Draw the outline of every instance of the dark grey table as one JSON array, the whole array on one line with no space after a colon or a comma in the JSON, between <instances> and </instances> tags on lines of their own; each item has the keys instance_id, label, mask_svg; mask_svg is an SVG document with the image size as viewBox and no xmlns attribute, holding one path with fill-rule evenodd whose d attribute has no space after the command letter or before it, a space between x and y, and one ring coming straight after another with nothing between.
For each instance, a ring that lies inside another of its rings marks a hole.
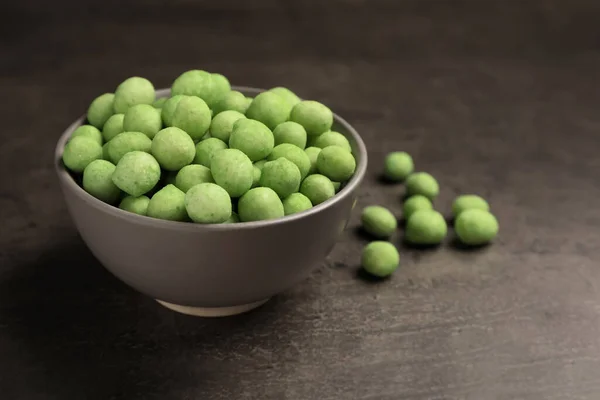
<instances>
[{"instance_id":1,"label":"dark grey table","mask_svg":"<svg viewBox=\"0 0 600 400\"><path fill-rule=\"evenodd\" d=\"M599 5L590 1L358 1L162 1L46 2L29 0L2 5L0 84L2 89L0 167L0 398L8 400L129 399L265 399L559 400L600 398L600 207L600 89ZM305 97L322 100L355 125L368 144L370 165L358 206L378 203L400 212L403 188L377 182L384 154L403 149L414 156L418 169L435 174L443 187L436 207L447 214L454 195L473 191L489 199L502 227L494 246L468 253L448 243L432 252L401 247L402 266L389 281L373 283L356 276L364 238L355 234L359 213L330 256L306 281L252 313L229 319L207 320L177 315L120 283L102 268L80 240L68 216L50 163L55 142L64 128L85 110L90 100L132 74L148 77L159 87L169 86L176 75L192 67L222 72L235 84L269 87L285 84Z\"/></svg>"}]
</instances>

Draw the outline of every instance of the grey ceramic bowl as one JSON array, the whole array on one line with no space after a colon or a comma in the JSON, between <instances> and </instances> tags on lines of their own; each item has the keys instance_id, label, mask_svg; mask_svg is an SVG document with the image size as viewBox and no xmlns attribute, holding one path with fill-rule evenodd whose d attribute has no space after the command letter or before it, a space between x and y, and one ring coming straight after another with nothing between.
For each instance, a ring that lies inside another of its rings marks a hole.
<instances>
[{"instance_id":1,"label":"grey ceramic bowl","mask_svg":"<svg viewBox=\"0 0 600 400\"><path fill-rule=\"evenodd\" d=\"M234 224L206 225L160 220L127 212L98 200L83 190L64 167L61 159L64 146L73 131L86 120L84 116L72 124L61 136L55 149L55 166L70 214L81 236L95 257L115 276L136 290L153 298L166 307L187 314L205 316L220 316L237 314L259 306L275 295L291 287L307 276L313 268L321 263L334 246L339 236L345 228L354 205L358 189L367 168L367 154L365 146L357 132L344 120L336 115L333 129L345 135L351 143L357 162L357 168L353 177L337 195L325 202L304 212L274 220ZM254 96L263 90L243 87L233 87L249 96ZM156 91L159 98L170 93L168 89Z\"/></svg>"}]
</instances>

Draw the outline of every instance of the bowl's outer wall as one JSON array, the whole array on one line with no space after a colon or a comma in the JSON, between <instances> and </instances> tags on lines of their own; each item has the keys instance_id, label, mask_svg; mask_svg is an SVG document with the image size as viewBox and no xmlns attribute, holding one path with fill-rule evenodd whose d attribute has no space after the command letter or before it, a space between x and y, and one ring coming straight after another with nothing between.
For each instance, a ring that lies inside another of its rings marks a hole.
<instances>
[{"instance_id":1,"label":"bowl's outer wall","mask_svg":"<svg viewBox=\"0 0 600 400\"><path fill-rule=\"evenodd\" d=\"M97 200L85 193L75 193L80 190L61 176L60 182L70 214L82 238L96 258L114 275L135 289L151 297L176 304L201 307L225 307L249 303L270 297L287 289L306 277L315 266L321 263L333 247L347 224L356 198L356 184L350 193L316 213L282 223L247 229L199 230L166 228L159 224L140 223L138 216L131 217L125 212L104 212L95 204ZM339 124L335 127L347 136L354 147L357 143ZM69 130L75 129L82 121L78 121ZM246 91L250 96L257 93Z\"/></svg>"}]
</instances>

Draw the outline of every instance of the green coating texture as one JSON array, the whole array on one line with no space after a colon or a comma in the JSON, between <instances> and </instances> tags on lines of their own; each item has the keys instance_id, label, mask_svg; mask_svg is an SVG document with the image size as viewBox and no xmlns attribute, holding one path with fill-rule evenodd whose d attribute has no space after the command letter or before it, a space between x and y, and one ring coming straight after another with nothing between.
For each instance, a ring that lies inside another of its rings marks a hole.
<instances>
[{"instance_id":1,"label":"green coating texture","mask_svg":"<svg viewBox=\"0 0 600 400\"><path fill-rule=\"evenodd\" d=\"M414 164L412 158L408 153L404 152L392 152L387 155L384 162L384 175L388 180L393 181L403 181L413 172L414 168Z\"/></svg>"},{"instance_id":2,"label":"green coating texture","mask_svg":"<svg viewBox=\"0 0 600 400\"><path fill-rule=\"evenodd\" d=\"M65 146L62 157L63 162L68 169L74 172L83 172L86 167L93 161L98 159L102 159L103 153L102 146L96 141L88 137L80 136L72 139Z\"/></svg>"},{"instance_id":3,"label":"green coating texture","mask_svg":"<svg viewBox=\"0 0 600 400\"><path fill-rule=\"evenodd\" d=\"M284 213L286 216L308 210L308 209L312 208L312 204L309 198L301 193L297 192L290 195L283 200Z\"/></svg>"},{"instance_id":4,"label":"green coating texture","mask_svg":"<svg viewBox=\"0 0 600 400\"><path fill-rule=\"evenodd\" d=\"M422 195L414 195L406 199L403 205L403 219L408 220L413 213L420 210L433 210L433 205L431 201L426 197Z\"/></svg>"},{"instance_id":5,"label":"green coating texture","mask_svg":"<svg viewBox=\"0 0 600 400\"><path fill-rule=\"evenodd\" d=\"M124 132L124 114L114 114L107 120L103 127L102 131L102 135L105 142L109 142L120 133Z\"/></svg>"},{"instance_id":6,"label":"green coating texture","mask_svg":"<svg viewBox=\"0 0 600 400\"><path fill-rule=\"evenodd\" d=\"M152 106L157 109L161 109L169 98L167 97L163 97L158 99L153 102Z\"/></svg>"},{"instance_id":7,"label":"green coating texture","mask_svg":"<svg viewBox=\"0 0 600 400\"><path fill-rule=\"evenodd\" d=\"M376 238L383 239L390 238L397 228L397 219L389 210L381 206L374 205L365 207L362 212L361 217L362 226L365 231Z\"/></svg>"},{"instance_id":8,"label":"green coating texture","mask_svg":"<svg viewBox=\"0 0 600 400\"><path fill-rule=\"evenodd\" d=\"M223 96L213 107L214 114L217 115L222 112L227 110L236 111L240 113L245 114L249 106L250 102L248 102L246 97L241 92L237 91L230 91Z\"/></svg>"},{"instance_id":9,"label":"green coating texture","mask_svg":"<svg viewBox=\"0 0 600 400\"><path fill-rule=\"evenodd\" d=\"M264 165L260 178L260 185L264 187L268 187L274 190L278 195L282 199L287 197L293 193L299 190L301 179L301 175L297 166L292 162L283 157L276 160L268 162Z\"/></svg>"},{"instance_id":10,"label":"green coating texture","mask_svg":"<svg viewBox=\"0 0 600 400\"><path fill-rule=\"evenodd\" d=\"M273 132L275 142L275 146L283 143L287 143L295 145L302 149L306 148L307 136L306 131L303 126L295 122L287 121L280 124L275 128Z\"/></svg>"},{"instance_id":11,"label":"green coating texture","mask_svg":"<svg viewBox=\"0 0 600 400\"><path fill-rule=\"evenodd\" d=\"M107 150L111 162L117 164L122 157L129 152L134 151L141 151L149 153L151 150L152 140L150 139L144 134L140 132L123 132L114 137L110 142Z\"/></svg>"},{"instance_id":12,"label":"green coating texture","mask_svg":"<svg viewBox=\"0 0 600 400\"><path fill-rule=\"evenodd\" d=\"M115 95L112 93L104 93L93 100L89 107L87 111L87 119L89 123L99 129L101 129L110 116L114 114L114 101Z\"/></svg>"},{"instance_id":13,"label":"green coating texture","mask_svg":"<svg viewBox=\"0 0 600 400\"><path fill-rule=\"evenodd\" d=\"M291 90L284 87L275 87L271 89L268 91L278 95L283 99L292 107L301 102L301 99L294 93Z\"/></svg>"},{"instance_id":14,"label":"green coating texture","mask_svg":"<svg viewBox=\"0 0 600 400\"><path fill-rule=\"evenodd\" d=\"M135 197L131 196L127 196L120 202L119 207L120 209L140 215L145 216L147 215L147 211L150 200L147 196L141 195L143 196Z\"/></svg>"},{"instance_id":15,"label":"green coating texture","mask_svg":"<svg viewBox=\"0 0 600 400\"><path fill-rule=\"evenodd\" d=\"M447 232L447 224L442 214L434 210L418 210L411 215L406 224L405 237L407 242L418 245L435 245L441 243L446 236Z\"/></svg>"},{"instance_id":16,"label":"green coating texture","mask_svg":"<svg viewBox=\"0 0 600 400\"><path fill-rule=\"evenodd\" d=\"M186 195L180 190L172 184L168 184L153 195L147 207L147 216L160 219L174 221L185 221L187 217L185 203Z\"/></svg>"},{"instance_id":17,"label":"green coating texture","mask_svg":"<svg viewBox=\"0 0 600 400\"><path fill-rule=\"evenodd\" d=\"M268 160L264 159L262 160L261 160L254 162L254 166L261 170L262 172L262 169Z\"/></svg>"},{"instance_id":18,"label":"green coating texture","mask_svg":"<svg viewBox=\"0 0 600 400\"><path fill-rule=\"evenodd\" d=\"M188 96L179 100L177 104L172 118L171 125L179 128L183 130L194 140L200 140L208 130L211 122L211 112L205 101L198 97Z\"/></svg>"},{"instance_id":19,"label":"green coating texture","mask_svg":"<svg viewBox=\"0 0 600 400\"><path fill-rule=\"evenodd\" d=\"M160 179L161 173L160 166L154 157L150 154L140 151L133 151L124 155L116 166L115 171L111 177L116 186L129 195L136 197L146 193L153 189Z\"/></svg>"},{"instance_id":20,"label":"green coating texture","mask_svg":"<svg viewBox=\"0 0 600 400\"><path fill-rule=\"evenodd\" d=\"M152 141L151 148L151 152L162 168L168 171L176 171L191 163L194 159L196 152L194 142L187 133L180 129L175 127L168 127L158 132Z\"/></svg>"},{"instance_id":21,"label":"green coating texture","mask_svg":"<svg viewBox=\"0 0 600 400\"><path fill-rule=\"evenodd\" d=\"M109 161L110 161L110 157L108 153L108 144L110 143L105 143L102 147L102 159Z\"/></svg>"},{"instance_id":22,"label":"green coating texture","mask_svg":"<svg viewBox=\"0 0 600 400\"><path fill-rule=\"evenodd\" d=\"M323 148L319 154L317 160L317 168L319 172L334 181L343 182L348 180L354 173L356 166L356 162L352 154L348 151L341 147L335 145Z\"/></svg>"},{"instance_id":23,"label":"green coating texture","mask_svg":"<svg viewBox=\"0 0 600 400\"><path fill-rule=\"evenodd\" d=\"M224 96L231 91L231 86L229 81L224 75L216 73L211 73L212 83L212 92L209 101L206 102L212 110L216 106Z\"/></svg>"},{"instance_id":24,"label":"green coating texture","mask_svg":"<svg viewBox=\"0 0 600 400\"><path fill-rule=\"evenodd\" d=\"M162 109L161 114L162 119L165 126L172 126L172 120L179 101L185 97L184 95L175 95L175 96L168 98L163 105Z\"/></svg>"},{"instance_id":25,"label":"green coating texture","mask_svg":"<svg viewBox=\"0 0 600 400\"><path fill-rule=\"evenodd\" d=\"M82 125L77 128L71 135L70 140L74 138L79 136L86 137L95 141L102 146L103 142L103 138L101 132L95 127L91 125Z\"/></svg>"},{"instance_id":26,"label":"green coating texture","mask_svg":"<svg viewBox=\"0 0 600 400\"><path fill-rule=\"evenodd\" d=\"M385 241L373 241L365 246L362 253L361 262L363 269L372 275L382 278L390 275L398 268L400 261L400 257L398 251L394 245Z\"/></svg>"},{"instance_id":27,"label":"green coating texture","mask_svg":"<svg viewBox=\"0 0 600 400\"><path fill-rule=\"evenodd\" d=\"M196 146L196 153L193 162L204 166L210 168L212 157L217 151L229 148L228 147L227 144L221 140L216 138L209 138L199 142Z\"/></svg>"},{"instance_id":28,"label":"green coating texture","mask_svg":"<svg viewBox=\"0 0 600 400\"><path fill-rule=\"evenodd\" d=\"M183 167L177 174L175 178L175 186L176 186L185 193L192 187L198 184L203 183L214 183L210 169L202 165L196 164L191 164Z\"/></svg>"},{"instance_id":29,"label":"green coating texture","mask_svg":"<svg viewBox=\"0 0 600 400\"><path fill-rule=\"evenodd\" d=\"M261 93L256 96L248 108L246 112L247 117L264 123L268 128L272 130L278 125L288 120L289 119L292 106L283 99L282 97L275 93L267 91Z\"/></svg>"},{"instance_id":30,"label":"green coating texture","mask_svg":"<svg viewBox=\"0 0 600 400\"><path fill-rule=\"evenodd\" d=\"M241 222L238 214L234 212L232 212L230 218L224 223L237 223Z\"/></svg>"},{"instance_id":31,"label":"green coating texture","mask_svg":"<svg viewBox=\"0 0 600 400\"><path fill-rule=\"evenodd\" d=\"M201 70L191 70L183 73L173 82L171 89L171 95L174 96L179 95L196 96L208 103L208 102L212 101L213 95L213 88L212 75L208 72Z\"/></svg>"},{"instance_id":32,"label":"green coating texture","mask_svg":"<svg viewBox=\"0 0 600 400\"><path fill-rule=\"evenodd\" d=\"M488 211L474 208L463 211L459 214L455 222L454 228L458 237L461 242L467 245L474 246L482 245L490 242L497 236L499 229L499 225L495 216Z\"/></svg>"},{"instance_id":33,"label":"green coating texture","mask_svg":"<svg viewBox=\"0 0 600 400\"><path fill-rule=\"evenodd\" d=\"M257 161L266 158L272 151L274 147L274 139L273 134L269 128L264 124L258 121L249 119L239 119L235 123L229 139L229 147L233 149L238 149L248 156L253 161Z\"/></svg>"},{"instance_id":34,"label":"green coating texture","mask_svg":"<svg viewBox=\"0 0 600 400\"><path fill-rule=\"evenodd\" d=\"M123 126L124 131L130 131L141 132L147 135L151 140L162 127L161 113L151 105L145 104L139 104L131 107L124 113Z\"/></svg>"},{"instance_id":35,"label":"green coating texture","mask_svg":"<svg viewBox=\"0 0 600 400\"><path fill-rule=\"evenodd\" d=\"M419 194L429 198L432 201L439 193L439 186L437 182L434 177L427 173L423 172L418 172L410 175L406 180L406 191L409 196Z\"/></svg>"},{"instance_id":36,"label":"green coating texture","mask_svg":"<svg viewBox=\"0 0 600 400\"><path fill-rule=\"evenodd\" d=\"M115 92L113 105L114 113L124 113L131 107L138 104L147 104L151 105L155 100L155 91L154 87L150 81L141 77L131 77L122 82L117 88Z\"/></svg>"},{"instance_id":37,"label":"green coating texture","mask_svg":"<svg viewBox=\"0 0 600 400\"><path fill-rule=\"evenodd\" d=\"M274 147L272 152L268 157L268 161L273 161L279 158L285 158L294 163L299 169L301 173L301 180L303 180L308 174L311 168L311 162L308 155L303 150L296 146L288 143L284 143Z\"/></svg>"},{"instance_id":38,"label":"green coating texture","mask_svg":"<svg viewBox=\"0 0 600 400\"><path fill-rule=\"evenodd\" d=\"M246 119L245 115L237 111L229 110L218 113L212 120L209 130L211 137L217 138L227 143L229 141L231 133L236 122L241 119Z\"/></svg>"},{"instance_id":39,"label":"green coating texture","mask_svg":"<svg viewBox=\"0 0 600 400\"><path fill-rule=\"evenodd\" d=\"M318 102L310 100L305 100L295 105L292 110L290 116L290 120L298 123L304 127L309 136L314 136L319 135L331 129L333 122L333 115L331 110L324 105Z\"/></svg>"},{"instance_id":40,"label":"green coating texture","mask_svg":"<svg viewBox=\"0 0 600 400\"><path fill-rule=\"evenodd\" d=\"M338 193L341 188L341 186L342 186L340 182L332 181L332 183L334 186L335 193Z\"/></svg>"},{"instance_id":41,"label":"green coating texture","mask_svg":"<svg viewBox=\"0 0 600 400\"><path fill-rule=\"evenodd\" d=\"M489 211L490 209L489 205L486 200L479 196L470 194L458 196L455 200L452 205L452 210L454 218L456 218L463 212L470 209L477 209L485 211Z\"/></svg>"},{"instance_id":42,"label":"green coating texture","mask_svg":"<svg viewBox=\"0 0 600 400\"><path fill-rule=\"evenodd\" d=\"M313 174L317 172L317 160L320 153L321 152L321 148L315 147L309 147L305 149L305 153L308 155L310 162L310 168L308 174Z\"/></svg>"},{"instance_id":43,"label":"green coating texture","mask_svg":"<svg viewBox=\"0 0 600 400\"><path fill-rule=\"evenodd\" d=\"M262 174L262 169L255 165L253 165L253 179L252 188L253 188L259 185Z\"/></svg>"},{"instance_id":44,"label":"green coating texture","mask_svg":"<svg viewBox=\"0 0 600 400\"><path fill-rule=\"evenodd\" d=\"M315 206L327 200L335 195L335 189L333 184L330 179L323 175L319 174L314 174L306 177L302 182L300 188L300 192L310 199L311 203Z\"/></svg>"},{"instance_id":45,"label":"green coating texture","mask_svg":"<svg viewBox=\"0 0 600 400\"><path fill-rule=\"evenodd\" d=\"M283 205L279 197L276 192L269 188L264 187L252 188L240 198L238 204L238 214L242 222L256 221L274 219L283 217L285 215Z\"/></svg>"},{"instance_id":46,"label":"green coating texture","mask_svg":"<svg viewBox=\"0 0 600 400\"><path fill-rule=\"evenodd\" d=\"M113 204L119 198L120 192L119 188L112 182L112 175L117 167L108 161L98 159L91 162L83 171L83 185L84 190L100 200L110 204Z\"/></svg>"},{"instance_id":47,"label":"green coating texture","mask_svg":"<svg viewBox=\"0 0 600 400\"><path fill-rule=\"evenodd\" d=\"M216 183L227 191L231 197L240 197L250 189L253 182L254 170L252 162L244 153L236 149L225 149L216 152L212 157L210 167L213 178Z\"/></svg>"},{"instance_id":48,"label":"green coating texture","mask_svg":"<svg viewBox=\"0 0 600 400\"><path fill-rule=\"evenodd\" d=\"M348 140L345 136L338 132L334 131L327 131L316 137L312 144L314 147L323 148L330 146L336 145L343 148L349 152L352 152L351 146Z\"/></svg>"},{"instance_id":49,"label":"green coating texture","mask_svg":"<svg viewBox=\"0 0 600 400\"><path fill-rule=\"evenodd\" d=\"M200 183L189 189L185 195L185 207L190 218L196 223L209 224L216 224L225 222L231 217L232 211L232 206L230 197L226 190L219 186L213 183Z\"/></svg>"}]
</instances>

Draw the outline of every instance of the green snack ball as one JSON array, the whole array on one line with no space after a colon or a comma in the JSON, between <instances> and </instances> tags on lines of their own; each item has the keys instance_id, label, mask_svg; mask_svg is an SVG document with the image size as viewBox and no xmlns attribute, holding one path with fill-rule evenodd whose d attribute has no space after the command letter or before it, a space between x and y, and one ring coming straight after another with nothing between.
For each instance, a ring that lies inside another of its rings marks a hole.
<instances>
[{"instance_id":1,"label":"green snack ball","mask_svg":"<svg viewBox=\"0 0 600 400\"><path fill-rule=\"evenodd\" d=\"M497 236L499 229L499 225L495 216L486 210L472 208L461 212L456 219L454 228L458 237L461 242L467 245L474 246L482 245L490 242Z\"/></svg>"},{"instance_id":2,"label":"green snack ball","mask_svg":"<svg viewBox=\"0 0 600 400\"><path fill-rule=\"evenodd\" d=\"M233 212L232 211L230 218L224 223L237 223L241 222L239 217L237 213Z\"/></svg>"},{"instance_id":3,"label":"green snack ball","mask_svg":"<svg viewBox=\"0 0 600 400\"><path fill-rule=\"evenodd\" d=\"M253 165L253 179L252 188L257 186L259 185L262 174L262 169L258 167L255 165Z\"/></svg>"},{"instance_id":4,"label":"green snack ball","mask_svg":"<svg viewBox=\"0 0 600 400\"><path fill-rule=\"evenodd\" d=\"M302 149L306 148L307 136L305 129L300 124L291 121L287 121L280 124L274 129L273 133L275 141L275 146L283 143L287 143L295 145Z\"/></svg>"},{"instance_id":5,"label":"green snack ball","mask_svg":"<svg viewBox=\"0 0 600 400\"><path fill-rule=\"evenodd\" d=\"M141 195L143 196L135 197L131 196L127 196L120 202L119 207L120 209L140 215L145 216L147 215L147 211L150 200L147 196Z\"/></svg>"},{"instance_id":6,"label":"green snack ball","mask_svg":"<svg viewBox=\"0 0 600 400\"><path fill-rule=\"evenodd\" d=\"M154 102L152 105L153 107L157 109L161 109L169 98L167 97L163 97L154 101Z\"/></svg>"},{"instance_id":7,"label":"green snack ball","mask_svg":"<svg viewBox=\"0 0 600 400\"><path fill-rule=\"evenodd\" d=\"M123 129L126 131L132 131L141 132L147 135L151 140L162 127L162 121L160 112L151 105L145 104L139 104L129 108L124 114L123 125Z\"/></svg>"},{"instance_id":8,"label":"green snack ball","mask_svg":"<svg viewBox=\"0 0 600 400\"><path fill-rule=\"evenodd\" d=\"M262 159L264 160L261 160L254 162L254 166L261 170L261 172L264 166L268 161L266 159Z\"/></svg>"},{"instance_id":9,"label":"green snack ball","mask_svg":"<svg viewBox=\"0 0 600 400\"><path fill-rule=\"evenodd\" d=\"M224 75L216 73L211 73L212 81L212 93L210 101L207 102L210 108L213 109L225 95L231 91L231 86L229 81Z\"/></svg>"},{"instance_id":10,"label":"green snack ball","mask_svg":"<svg viewBox=\"0 0 600 400\"><path fill-rule=\"evenodd\" d=\"M463 212L469 209L477 209L485 211L489 211L490 207L486 200L479 196L470 194L458 196L454 201L452 207L453 215L455 219Z\"/></svg>"},{"instance_id":11,"label":"green snack ball","mask_svg":"<svg viewBox=\"0 0 600 400\"><path fill-rule=\"evenodd\" d=\"M202 165L196 164L192 164L183 167L177 174L175 178L175 186L177 187L185 193L192 187L198 184L203 183L214 183L214 181L210 169Z\"/></svg>"},{"instance_id":12,"label":"green snack ball","mask_svg":"<svg viewBox=\"0 0 600 400\"><path fill-rule=\"evenodd\" d=\"M236 111L240 113L245 114L250 104L246 97L241 92L237 91L230 91L223 96L219 101L217 101L213 108L214 114L217 115L222 112L227 110Z\"/></svg>"},{"instance_id":13,"label":"green snack ball","mask_svg":"<svg viewBox=\"0 0 600 400\"><path fill-rule=\"evenodd\" d=\"M175 96L168 98L162 107L161 115L163 122L165 126L172 126L172 120L179 101L185 97L187 97L183 95L175 95Z\"/></svg>"},{"instance_id":14,"label":"green snack ball","mask_svg":"<svg viewBox=\"0 0 600 400\"><path fill-rule=\"evenodd\" d=\"M103 138L101 132L95 127L91 125L82 125L77 128L71 135L70 139L80 136L87 137L95 141L102 146L103 142Z\"/></svg>"},{"instance_id":15,"label":"green snack ball","mask_svg":"<svg viewBox=\"0 0 600 400\"><path fill-rule=\"evenodd\" d=\"M381 206L373 205L375 206L368 206L363 209L361 216L362 225L364 230L371 235L377 238L383 239L390 238L397 228L397 219L388 209Z\"/></svg>"},{"instance_id":16,"label":"green snack ball","mask_svg":"<svg viewBox=\"0 0 600 400\"><path fill-rule=\"evenodd\" d=\"M140 196L152 190L159 181L161 174L160 165L151 154L141 151L133 151L126 154L120 159L112 176L112 179L116 186L126 193L135 197Z\"/></svg>"},{"instance_id":17,"label":"green snack ball","mask_svg":"<svg viewBox=\"0 0 600 400\"><path fill-rule=\"evenodd\" d=\"M434 210L427 210L424 209L415 211L408 219L406 226L406 240L410 243L418 245L433 245L441 243L446 236L447 232L447 225L443 215Z\"/></svg>"},{"instance_id":18,"label":"green snack ball","mask_svg":"<svg viewBox=\"0 0 600 400\"><path fill-rule=\"evenodd\" d=\"M341 183L339 182L332 181L333 186L334 184L335 193L338 193L341 187Z\"/></svg>"},{"instance_id":19,"label":"green snack ball","mask_svg":"<svg viewBox=\"0 0 600 400\"><path fill-rule=\"evenodd\" d=\"M124 113L131 107L138 104L152 104L155 100L155 91L154 87L150 81L141 77L130 77L121 83L116 89L115 94L113 108L115 113Z\"/></svg>"},{"instance_id":20,"label":"green snack ball","mask_svg":"<svg viewBox=\"0 0 600 400\"><path fill-rule=\"evenodd\" d=\"M414 212L421 210L433 210L433 205L430 199L422 195L414 195L406 199L403 205L403 218L407 221Z\"/></svg>"},{"instance_id":21,"label":"green snack ball","mask_svg":"<svg viewBox=\"0 0 600 400\"><path fill-rule=\"evenodd\" d=\"M226 110L216 115L212 120L209 130L211 137L217 138L225 142L228 142L235 123L240 119L246 119L245 115L237 111L230 110Z\"/></svg>"},{"instance_id":22,"label":"green snack ball","mask_svg":"<svg viewBox=\"0 0 600 400\"><path fill-rule=\"evenodd\" d=\"M301 193L297 192L292 194L283 200L284 213L286 216L292 214L301 212L312 208L312 204L309 198Z\"/></svg>"},{"instance_id":23,"label":"green snack ball","mask_svg":"<svg viewBox=\"0 0 600 400\"><path fill-rule=\"evenodd\" d=\"M221 140L216 138L208 138L198 143L195 148L196 153L194 160L194 164L199 164L204 166L210 168L211 164L212 157L217 151L229 148L228 147L227 144Z\"/></svg>"},{"instance_id":24,"label":"green snack ball","mask_svg":"<svg viewBox=\"0 0 600 400\"><path fill-rule=\"evenodd\" d=\"M272 130L278 125L288 120L291 112L292 106L288 103L279 95L275 93L267 91L261 93L256 96L248 108L246 112L247 117L264 123L268 128Z\"/></svg>"},{"instance_id":25,"label":"green snack ball","mask_svg":"<svg viewBox=\"0 0 600 400\"><path fill-rule=\"evenodd\" d=\"M336 145L323 148L319 154L317 160L317 168L319 172L334 181L345 182L353 175L356 168L356 162L352 154L348 151L341 147Z\"/></svg>"},{"instance_id":26,"label":"green snack ball","mask_svg":"<svg viewBox=\"0 0 600 400\"><path fill-rule=\"evenodd\" d=\"M103 152L102 147L97 141L84 136L77 136L79 137L72 138L65 146L62 157L63 162L68 169L74 172L83 172L86 167L93 161L98 159L102 159Z\"/></svg>"},{"instance_id":27,"label":"green snack ball","mask_svg":"<svg viewBox=\"0 0 600 400\"><path fill-rule=\"evenodd\" d=\"M185 207L190 218L196 223L209 224L216 224L225 222L231 217L232 211L232 205L230 196L225 189L214 183L200 183L189 189L185 195Z\"/></svg>"},{"instance_id":28,"label":"green snack ball","mask_svg":"<svg viewBox=\"0 0 600 400\"><path fill-rule=\"evenodd\" d=\"M129 152L134 151L141 151L150 153L151 149L152 141L148 136L140 132L123 132L114 137L109 143L107 151L111 162L117 164L122 157Z\"/></svg>"},{"instance_id":29,"label":"green snack ball","mask_svg":"<svg viewBox=\"0 0 600 400\"><path fill-rule=\"evenodd\" d=\"M212 100L213 92L213 77L209 72L202 70L192 70L182 73L173 83L171 89L171 96L182 95L195 96L203 100L208 103Z\"/></svg>"},{"instance_id":30,"label":"green snack ball","mask_svg":"<svg viewBox=\"0 0 600 400\"><path fill-rule=\"evenodd\" d=\"M414 169L414 164L412 158L408 153L404 152L392 152L387 155L385 159L384 165L384 175L388 180L393 181L402 181L406 179L412 173Z\"/></svg>"},{"instance_id":31,"label":"green snack ball","mask_svg":"<svg viewBox=\"0 0 600 400\"><path fill-rule=\"evenodd\" d=\"M273 134L269 128L261 122L254 120L243 118L245 119L238 119L235 123L229 139L229 148L238 149L244 153L253 161L257 161L266 158L272 151L274 147L274 139Z\"/></svg>"},{"instance_id":32,"label":"green snack ball","mask_svg":"<svg viewBox=\"0 0 600 400\"><path fill-rule=\"evenodd\" d=\"M175 127L168 127L158 132L152 141L151 148L151 153L159 163L163 169L170 171L176 171L191 163L194 160L196 152L194 142L187 133L180 129Z\"/></svg>"},{"instance_id":33,"label":"green snack ball","mask_svg":"<svg viewBox=\"0 0 600 400\"><path fill-rule=\"evenodd\" d=\"M318 102L310 100L304 100L294 106L290 115L290 120L298 123L304 127L309 136L314 136L319 135L331 129L333 122L333 113L328 107Z\"/></svg>"},{"instance_id":34,"label":"green snack ball","mask_svg":"<svg viewBox=\"0 0 600 400\"><path fill-rule=\"evenodd\" d=\"M410 175L406 180L406 191L409 196L419 194L429 198L432 201L439 193L439 186L437 182L434 177L427 173L423 172L418 172Z\"/></svg>"},{"instance_id":35,"label":"green snack ball","mask_svg":"<svg viewBox=\"0 0 600 400\"><path fill-rule=\"evenodd\" d=\"M317 162L318 156L321 152L321 148L315 147L309 147L305 149L305 153L308 155L310 162L310 168L308 174L313 174L317 172Z\"/></svg>"},{"instance_id":36,"label":"green snack ball","mask_svg":"<svg viewBox=\"0 0 600 400\"><path fill-rule=\"evenodd\" d=\"M287 197L293 193L299 190L301 179L301 175L297 166L292 162L283 157L276 160L268 162L264 165L260 178L260 185L263 187L268 187L274 190L282 199Z\"/></svg>"},{"instance_id":37,"label":"green snack ball","mask_svg":"<svg viewBox=\"0 0 600 400\"><path fill-rule=\"evenodd\" d=\"M316 137L312 145L319 148L324 148L329 146L336 145L343 148L349 152L352 152L351 146L348 140L345 136L338 132L334 131L327 131Z\"/></svg>"},{"instance_id":38,"label":"green snack ball","mask_svg":"<svg viewBox=\"0 0 600 400\"><path fill-rule=\"evenodd\" d=\"M242 151L235 149L224 149L214 153L211 160L210 167L213 178L216 183L227 191L231 197L240 197L250 189L253 183L254 171L252 161Z\"/></svg>"},{"instance_id":39,"label":"green snack ball","mask_svg":"<svg viewBox=\"0 0 600 400\"><path fill-rule=\"evenodd\" d=\"M269 188L265 187L258 187L249 190L239 199L238 206L238 213L240 220L244 222L266 220L280 218L285 215L282 202L276 192Z\"/></svg>"},{"instance_id":40,"label":"green snack ball","mask_svg":"<svg viewBox=\"0 0 600 400\"><path fill-rule=\"evenodd\" d=\"M91 162L83 171L83 180L82 185L85 191L102 201L112 204L120 197L120 190L112 181L112 175L116 168L111 162L99 159Z\"/></svg>"},{"instance_id":41,"label":"green snack ball","mask_svg":"<svg viewBox=\"0 0 600 400\"><path fill-rule=\"evenodd\" d=\"M271 89L268 91L278 95L282 98L292 107L301 102L301 99L294 93L290 90L284 87L276 87Z\"/></svg>"},{"instance_id":42,"label":"green snack ball","mask_svg":"<svg viewBox=\"0 0 600 400\"><path fill-rule=\"evenodd\" d=\"M109 142L111 140L116 136L121 133L125 131L124 128L124 114L114 114L107 120L103 127L102 134L105 142Z\"/></svg>"},{"instance_id":43,"label":"green snack ball","mask_svg":"<svg viewBox=\"0 0 600 400\"><path fill-rule=\"evenodd\" d=\"M89 123L99 129L102 128L105 123L113 113L113 105L115 97L114 93L104 93L93 100L89 107L87 111L87 119Z\"/></svg>"},{"instance_id":44,"label":"green snack ball","mask_svg":"<svg viewBox=\"0 0 600 400\"><path fill-rule=\"evenodd\" d=\"M206 134L211 122L211 112L205 101L198 97L188 96L179 100L174 112L171 123L172 126L177 127L183 130L194 140L199 140Z\"/></svg>"},{"instance_id":45,"label":"green snack ball","mask_svg":"<svg viewBox=\"0 0 600 400\"><path fill-rule=\"evenodd\" d=\"M110 157L108 151L108 144L110 143L105 143L102 147L102 159L109 161L110 161Z\"/></svg>"},{"instance_id":46,"label":"green snack ball","mask_svg":"<svg viewBox=\"0 0 600 400\"><path fill-rule=\"evenodd\" d=\"M147 216L160 219L175 221L185 221L187 216L186 209L186 194L173 185L172 184L168 184L153 195L149 202L147 209Z\"/></svg>"},{"instance_id":47,"label":"green snack ball","mask_svg":"<svg viewBox=\"0 0 600 400\"><path fill-rule=\"evenodd\" d=\"M323 175L319 174L314 174L306 177L302 182L300 188L300 192L310 199L311 203L315 206L327 200L335 195L335 189L333 184L330 179Z\"/></svg>"},{"instance_id":48,"label":"green snack ball","mask_svg":"<svg viewBox=\"0 0 600 400\"><path fill-rule=\"evenodd\" d=\"M361 262L363 269L372 275L382 278L389 276L398 268L400 261L400 257L398 251L394 245L389 242L383 241L373 241L365 246L362 253Z\"/></svg>"},{"instance_id":49,"label":"green snack ball","mask_svg":"<svg viewBox=\"0 0 600 400\"><path fill-rule=\"evenodd\" d=\"M279 158L285 158L294 163L299 169L301 173L301 181L308 175L311 168L311 162L307 153L299 147L292 144L287 143L283 143L274 147L272 153L267 157L268 161L273 161Z\"/></svg>"}]
</instances>

